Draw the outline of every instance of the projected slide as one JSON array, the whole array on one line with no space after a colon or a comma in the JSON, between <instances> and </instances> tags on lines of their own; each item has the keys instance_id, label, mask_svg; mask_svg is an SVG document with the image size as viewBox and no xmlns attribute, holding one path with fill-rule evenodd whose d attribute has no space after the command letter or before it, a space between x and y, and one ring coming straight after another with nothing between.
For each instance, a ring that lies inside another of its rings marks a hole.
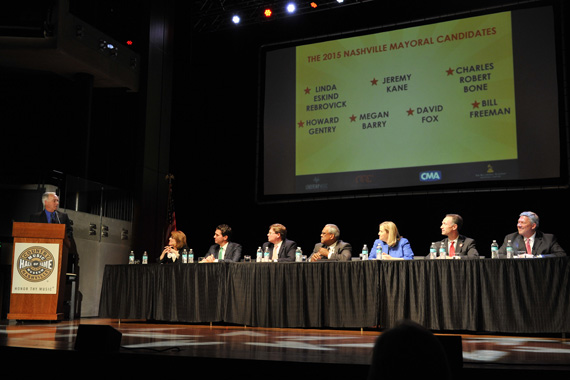
<instances>
[{"instance_id":1,"label":"projected slide","mask_svg":"<svg viewBox=\"0 0 570 380\"><path fill-rule=\"evenodd\" d=\"M492 13L343 38L330 38L311 43L306 41L262 48L262 91L259 188L261 196L315 194L349 191L375 191L440 185L451 187L458 184L550 179L561 177L561 154L557 66L553 11L550 6Z\"/></svg>"},{"instance_id":2,"label":"projected slide","mask_svg":"<svg viewBox=\"0 0 570 380\"><path fill-rule=\"evenodd\" d=\"M512 159L517 159L515 103L510 12L396 31L296 47L296 58L296 175L341 172ZM337 154L347 150L351 152L349 156Z\"/></svg>"}]
</instances>

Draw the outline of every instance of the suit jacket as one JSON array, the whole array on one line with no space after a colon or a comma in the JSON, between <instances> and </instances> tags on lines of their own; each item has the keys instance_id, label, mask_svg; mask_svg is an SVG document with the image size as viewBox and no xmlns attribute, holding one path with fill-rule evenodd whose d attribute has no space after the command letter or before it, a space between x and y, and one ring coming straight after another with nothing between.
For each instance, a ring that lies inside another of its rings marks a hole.
<instances>
[{"instance_id":1,"label":"suit jacket","mask_svg":"<svg viewBox=\"0 0 570 380\"><path fill-rule=\"evenodd\" d=\"M537 230L535 236L535 240L532 249L532 254L535 256L549 257L566 256L565 252L557 241L556 237L552 234L547 234ZM517 255L517 251L526 251L524 237L515 232L506 236L502 245L499 250L499 258L506 258L506 248L508 240L510 240L514 250L514 254Z\"/></svg>"},{"instance_id":2,"label":"suit jacket","mask_svg":"<svg viewBox=\"0 0 570 380\"><path fill-rule=\"evenodd\" d=\"M57 215L58 224L65 224L66 228L66 235L71 239L73 234L72 233L71 221L66 213L56 210L55 212ZM48 221L45 209L37 213L30 215L29 222L36 223L48 223Z\"/></svg>"},{"instance_id":3,"label":"suit jacket","mask_svg":"<svg viewBox=\"0 0 570 380\"><path fill-rule=\"evenodd\" d=\"M78 263L78 258L77 247L73 235L72 221L67 214L60 211L56 210L57 219L59 222L59 224L65 224L66 237L63 243L68 250L67 265L67 269L66 269L68 273L75 273L75 267ZM36 223L48 223L48 221L45 209L37 213L30 215L29 222Z\"/></svg>"},{"instance_id":4,"label":"suit jacket","mask_svg":"<svg viewBox=\"0 0 570 380\"><path fill-rule=\"evenodd\" d=\"M411 248L409 241L405 238L401 237L394 247L389 247L388 244L381 240L377 239L372 246L371 251L369 255L369 259L374 259L378 257L383 252L388 254L393 257L398 258L402 258L407 260L411 260L414 258L414 254ZM381 253L378 253L378 244L381 248Z\"/></svg>"},{"instance_id":5,"label":"suit jacket","mask_svg":"<svg viewBox=\"0 0 570 380\"><path fill-rule=\"evenodd\" d=\"M479 254L476 248L476 244L474 239L467 237L463 235L459 235L457 240L457 244L455 248L455 255L460 256L463 260L463 258L467 258L472 259L479 258ZM447 249L449 240L450 239L446 238L437 243L439 244L437 246L438 252L442 241Z\"/></svg>"},{"instance_id":6,"label":"suit jacket","mask_svg":"<svg viewBox=\"0 0 570 380\"><path fill-rule=\"evenodd\" d=\"M285 239L282 243L278 253L278 262L295 262L295 254L297 247L297 243L289 239ZM270 257L271 259L273 251L274 244L270 242L265 242L262 247L264 253L266 247L269 247Z\"/></svg>"},{"instance_id":7,"label":"suit jacket","mask_svg":"<svg viewBox=\"0 0 570 380\"><path fill-rule=\"evenodd\" d=\"M352 248L350 243L344 242L342 240L338 240L335 247L334 252L330 254L328 260L347 261L351 260L352 256ZM326 248L325 244L320 243L316 243L314 248L313 253L317 253L322 247Z\"/></svg>"},{"instance_id":8,"label":"suit jacket","mask_svg":"<svg viewBox=\"0 0 570 380\"><path fill-rule=\"evenodd\" d=\"M241 258L242 252L242 247L240 244L233 242L228 242L225 249L223 262L239 262ZM209 249L205 257L212 255L214 255L214 258L217 260L220 248L220 245L214 243Z\"/></svg>"}]
</instances>

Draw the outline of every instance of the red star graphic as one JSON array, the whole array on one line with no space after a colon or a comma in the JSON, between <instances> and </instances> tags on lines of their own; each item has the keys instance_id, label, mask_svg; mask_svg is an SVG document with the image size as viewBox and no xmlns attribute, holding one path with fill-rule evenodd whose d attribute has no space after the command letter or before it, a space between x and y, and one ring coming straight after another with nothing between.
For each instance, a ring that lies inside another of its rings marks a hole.
<instances>
[{"instance_id":1,"label":"red star graphic","mask_svg":"<svg viewBox=\"0 0 570 380\"><path fill-rule=\"evenodd\" d=\"M479 108L480 103L476 101L473 103L472 104L473 108Z\"/></svg>"},{"instance_id":2,"label":"red star graphic","mask_svg":"<svg viewBox=\"0 0 570 380\"><path fill-rule=\"evenodd\" d=\"M354 115L350 116L351 123L352 121L353 123L356 119L356 116Z\"/></svg>"},{"instance_id":3,"label":"red star graphic","mask_svg":"<svg viewBox=\"0 0 570 380\"><path fill-rule=\"evenodd\" d=\"M303 121L299 121L298 123L298 127L304 127L304 122Z\"/></svg>"},{"instance_id":4,"label":"red star graphic","mask_svg":"<svg viewBox=\"0 0 570 380\"><path fill-rule=\"evenodd\" d=\"M309 94L310 92L310 87L309 89L308 87L304 90L305 94Z\"/></svg>"},{"instance_id":5,"label":"red star graphic","mask_svg":"<svg viewBox=\"0 0 570 380\"><path fill-rule=\"evenodd\" d=\"M371 81L372 85L377 85L378 80L375 78L372 80Z\"/></svg>"},{"instance_id":6,"label":"red star graphic","mask_svg":"<svg viewBox=\"0 0 570 380\"><path fill-rule=\"evenodd\" d=\"M409 117L411 114L413 117L413 111L414 113L413 109L410 108L410 109L406 111Z\"/></svg>"},{"instance_id":7,"label":"red star graphic","mask_svg":"<svg viewBox=\"0 0 570 380\"><path fill-rule=\"evenodd\" d=\"M450 69L446 70L448 76L453 75L454 70L452 68L448 68Z\"/></svg>"}]
</instances>

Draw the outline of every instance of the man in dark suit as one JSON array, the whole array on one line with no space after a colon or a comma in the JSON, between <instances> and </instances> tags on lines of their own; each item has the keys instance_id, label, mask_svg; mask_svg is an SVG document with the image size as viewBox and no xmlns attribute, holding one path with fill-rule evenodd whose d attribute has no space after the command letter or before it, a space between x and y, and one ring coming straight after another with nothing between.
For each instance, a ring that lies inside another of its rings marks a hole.
<instances>
[{"instance_id":1,"label":"man in dark suit","mask_svg":"<svg viewBox=\"0 0 570 380\"><path fill-rule=\"evenodd\" d=\"M29 222L38 223L46 223L65 224L66 228L66 234L69 239L72 239L72 229L71 225L72 223L67 214L59 211L59 198L55 192L47 192L42 195L42 202L44 209L38 213L30 215Z\"/></svg>"},{"instance_id":2,"label":"man in dark suit","mask_svg":"<svg viewBox=\"0 0 570 380\"><path fill-rule=\"evenodd\" d=\"M351 260L352 254L352 248L350 244L339 239L340 235L340 230L335 224L326 224L321 233L321 242L316 244L310 259L311 262L322 260L345 261Z\"/></svg>"},{"instance_id":3,"label":"man in dark suit","mask_svg":"<svg viewBox=\"0 0 570 380\"><path fill-rule=\"evenodd\" d=\"M45 192L41 199L44 209L38 213L30 215L29 222L36 223L46 223L65 224L66 236L64 240L64 245L68 251L67 270L70 273L74 273L78 258L76 245L73 236L72 222L66 213L59 211L59 198L55 192Z\"/></svg>"},{"instance_id":4,"label":"man in dark suit","mask_svg":"<svg viewBox=\"0 0 570 380\"><path fill-rule=\"evenodd\" d=\"M513 253L515 257L521 254L527 254L536 257L549 257L566 256L565 252L559 244L555 236L551 234L547 234L542 232L537 229L539 225L539 218L537 214L531 211L527 211L520 214L517 224L517 228L518 232L512 233L506 236L502 245L499 250L499 257L504 258L508 256L506 250L508 241L510 240L513 248Z\"/></svg>"},{"instance_id":5,"label":"man in dark suit","mask_svg":"<svg viewBox=\"0 0 570 380\"><path fill-rule=\"evenodd\" d=\"M460 234L459 232L463 224L463 220L461 216L457 214L447 214L443 220L440 228L443 236L448 236L438 244L442 244L446 247L448 256L453 257L457 256L463 258L478 258L479 254L476 248L475 240Z\"/></svg>"},{"instance_id":6,"label":"man in dark suit","mask_svg":"<svg viewBox=\"0 0 570 380\"><path fill-rule=\"evenodd\" d=\"M267 234L268 240L262 247L264 253L267 247L269 250L269 257L270 261L287 262L291 262L295 261L295 254L297 247L296 242L286 238L287 234L287 230L284 225L276 223L271 225Z\"/></svg>"},{"instance_id":7,"label":"man in dark suit","mask_svg":"<svg viewBox=\"0 0 570 380\"><path fill-rule=\"evenodd\" d=\"M214 240L215 244L210 247L205 257L201 262L239 262L242 254L242 247L240 244L230 241L232 232L232 228L225 224L221 224L215 229Z\"/></svg>"}]
</instances>

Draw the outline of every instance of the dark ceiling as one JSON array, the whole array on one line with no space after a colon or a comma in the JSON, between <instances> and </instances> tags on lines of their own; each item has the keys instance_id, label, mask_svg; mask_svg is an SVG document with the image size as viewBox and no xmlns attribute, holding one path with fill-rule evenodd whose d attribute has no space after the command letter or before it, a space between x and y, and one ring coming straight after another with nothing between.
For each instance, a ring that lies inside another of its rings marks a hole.
<instances>
[{"instance_id":1,"label":"dark ceiling","mask_svg":"<svg viewBox=\"0 0 570 380\"><path fill-rule=\"evenodd\" d=\"M240 25L251 25L285 17L294 17L288 15L286 11L286 5L293 2L296 6L297 13L319 12L371 2L373 0L345 0L341 2L334 0L295 1L291 0L270 1L256 0L247 1L231 0L200 0L193 1L191 15L193 30L198 33L217 31L229 28L234 26L231 20L234 14L240 16ZM269 7L272 11L272 14L269 18L264 15L264 10ZM315 3L315 7L310 5Z\"/></svg>"},{"instance_id":2,"label":"dark ceiling","mask_svg":"<svg viewBox=\"0 0 570 380\"><path fill-rule=\"evenodd\" d=\"M291 19L305 18L319 15L321 24L343 24L350 19L373 15L377 23L384 23L390 20L413 20L445 13L487 8L509 3L525 3L533 1L481 0L474 2L455 2L451 6L449 2L435 1L403 0L388 2L380 0L343 0L341 4L336 0L175 0L159 3L155 0L21 0L7 4L0 15L0 36L9 32L10 24L20 24L19 33L44 33L43 22L49 17L50 7L57 3L68 7L70 12L78 18L123 43L129 39L139 43L130 48L144 48L149 30L149 15L157 8L168 8L174 13L177 21L186 24L184 28L196 35L221 31L236 27L231 20L233 15L238 15L241 19L239 27L244 28L257 24L270 23ZM295 3L298 11L290 16L285 9L289 2ZM273 13L270 18L265 17L263 11L267 8L271 8ZM317 7L311 7L314 2Z\"/></svg>"}]
</instances>

